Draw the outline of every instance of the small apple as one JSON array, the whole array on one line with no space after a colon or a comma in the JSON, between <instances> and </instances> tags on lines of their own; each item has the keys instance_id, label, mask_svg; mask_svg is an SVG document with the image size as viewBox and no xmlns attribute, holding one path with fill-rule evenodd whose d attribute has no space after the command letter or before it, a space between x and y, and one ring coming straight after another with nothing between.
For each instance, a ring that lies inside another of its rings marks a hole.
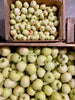
<instances>
[{"instance_id":1,"label":"small apple","mask_svg":"<svg viewBox=\"0 0 75 100\"><path fill-rule=\"evenodd\" d=\"M17 47L17 52L21 55L25 56L29 54L29 49L25 47L19 47L18 49Z\"/></svg>"},{"instance_id":2,"label":"small apple","mask_svg":"<svg viewBox=\"0 0 75 100\"><path fill-rule=\"evenodd\" d=\"M36 73L36 68L35 64L28 64L26 68L27 73L31 75L35 73Z\"/></svg>"},{"instance_id":3,"label":"small apple","mask_svg":"<svg viewBox=\"0 0 75 100\"><path fill-rule=\"evenodd\" d=\"M52 74L53 72L55 79L59 79L60 77L60 73L58 71L54 70L53 70Z\"/></svg>"},{"instance_id":4,"label":"small apple","mask_svg":"<svg viewBox=\"0 0 75 100\"><path fill-rule=\"evenodd\" d=\"M14 55L13 53L11 57L12 61L12 62L16 63L20 62L22 58L21 57L18 53L14 53Z\"/></svg>"},{"instance_id":5,"label":"small apple","mask_svg":"<svg viewBox=\"0 0 75 100\"><path fill-rule=\"evenodd\" d=\"M24 88L20 86L16 86L13 91L13 94L16 96L20 96L24 93L25 89Z\"/></svg>"},{"instance_id":6,"label":"small apple","mask_svg":"<svg viewBox=\"0 0 75 100\"><path fill-rule=\"evenodd\" d=\"M36 79L32 84L33 89L36 90L41 90L41 89L43 86L43 81L40 79Z\"/></svg>"},{"instance_id":7,"label":"small apple","mask_svg":"<svg viewBox=\"0 0 75 100\"><path fill-rule=\"evenodd\" d=\"M36 100L45 100L46 97L44 92L42 91L38 91L40 92L36 92L35 95Z\"/></svg>"},{"instance_id":8,"label":"small apple","mask_svg":"<svg viewBox=\"0 0 75 100\"><path fill-rule=\"evenodd\" d=\"M13 100L17 100L18 98L18 96L16 96L12 94L11 93L10 99Z\"/></svg>"},{"instance_id":9,"label":"small apple","mask_svg":"<svg viewBox=\"0 0 75 100\"><path fill-rule=\"evenodd\" d=\"M8 47L2 47L1 46L0 51L1 56L8 56L11 52L10 48Z\"/></svg>"},{"instance_id":10,"label":"small apple","mask_svg":"<svg viewBox=\"0 0 75 100\"><path fill-rule=\"evenodd\" d=\"M29 76L24 76L21 78L21 82L20 83L22 87L28 87L30 85L30 81Z\"/></svg>"},{"instance_id":11,"label":"small apple","mask_svg":"<svg viewBox=\"0 0 75 100\"><path fill-rule=\"evenodd\" d=\"M71 88L75 88L75 79L73 78L68 82L70 83L68 83Z\"/></svg>"},{"instance_id":12,"label":"small apple","mask_svg":"<svg viewBox=\"0 0 75 100\"><path fill-rule=\"evenodd\" d=\"M49 62L45 65L45 69L48 71L52 71L55 67L54 63L53 62Z\"/></svg>"},{"instance_id":13,"label":"small apple","mask_svg":"<svg viewBox=\"0 0 75 100\"><path fill-rule=\"evenodd\" d=\"M44 77L44 81L48 83L53 83L55 78L54 77L53 73L49 72L47 72Z\"/></svg>"},{"instance_id":14,"label":"small apple","mask_svg":"<svg viewBox=\"0 0 75 100\"><path fill-rule=\"evenodd\" d=\"M63 84L62 87L62 93L66 94L70 93L71 89L69 85L67 84Z\"/></svg>"},{"instance_id":15,"label":"small apple","mask_svg":"<svg viewBox=\"0 0 75 100\"><path fill-rule=\"evenodd\" d=\"M53 91L53 90L49 85L45 85L43 88L44 93L48 96L52 95Z\"/></svg>"},{"instance_id":16,"label":"small apple","mask_svg":"<svg viewBox=\"0 0 75 100\"><path fill-rule=\"evenodd\" d=\"M49 100L51 99L52 100L63 100L62 96L57 92L54 92L51 96Z\"/></svg>"},{"instance_id":17,"label":"small apple","mask_svg":"<svg viewBox=\"0 0 75 100\"><path fill-rule=\"evenodd\" d=\"M28 56L28 61L32 63L36 61L37 57L38 56L34 53L29 53Z\"/></svg>"},{"instance_id":18,"label":"small apple","mask_svg":"<svg viewBox=\"0 0 75 100\"><path fill-rule=\"evenodd\" d=\"M47 60L46 56L43 55L39 55L37 58L37 64L41 66L44 66Z\"/></svg>"},{"instance_id":19,"label":"small apple","mask_svg":"<svg viewBox=\"0 0 75 100\"><path fill-rule=\"evenodd\" d=\"M3 91L2 95L4 98L8 98L12 93L12 89L10 88L4 88Z\"/></svg>"},{"instance_id":20,"label":"small apple","mask_svg":"<svg viewBox=\"0 0 75 100\"><path fill-rule=\"evenodd\" d=\"M37 74L40 78L44 77L45 73L46 72L44 68L38 68L37 73Z\"/></svg>"},{"instance_id":21,"label":"small apple","mask_svg":"<svg viewBox=\"0 0 75 100\"><path fill-rule=\"evenodd\" d=\"M25 71L26 66L27 64L23 61L21 61L17 63L16 68L17 68L19 72L21 72Z\"/></svg>"},{"instance_id":22,"label":"small apple","mask_svg":"<svg viewBox=\"0 0 75 100\"><path fill-rule=\"evenodd\" d=\"M61 89L62 84L59 80L55 80L51 85L54 90L58 90Z\"/></svg>"},{"instance_id":23,"label":"small apple","mask_svg":"<svg viewBox=\"0 0 75 100\"><path fill-rule=\"evenodd\" d=\"M69 73L67 72L61 75L61 81L64 82L68 82L72 79L72 75Z\"/></svg>"},{"instance_id":24,"label":"small apple","mask_svg":"<svg viewBox=\"0 0 75 100\"><path fill-rule=\"evenodd\" d=\"M72 89L70 93L70 96L71 100L75 100L75 89Z\"/></svg>"},{"instance_id":25,"label":"small apple","mask_svg":"<svg viewBox=\"0 0 75 100\"><path fill-rule=\"evenodd\" d=\"M14 70L12 71L11 71L9 75L9 79L11 79L13 81L19 81L21 77L19 72L18 72Z\"/></svg>"},{"instance_id":26,"label":"small apple","mask_svg":"<svg viewBox=\"0 0 75 100\"><path fill-rule=\"evenodd\" d=\"M27 94L25 93L19 97L19 100L30 100L30 96Z\"/></svg>"},{"instance_id":27,"label":"small apple","mask_svg":"<svg viewBox=\"0 0 75 100\"><path fill-rule=\"evenodd\" d=\"M42 53L43 55L48 56L51 54L51 48L50 48L44 47L46 48L42 48Z\"/></svg>"},{"instance_id":28,"label":"small apple","mask_svg":"<svg viewBox=\"0 0 75 100\"><path fill-rule=\"evenodd\" d=\"M27 92L30 96L34 96L35 95L35 91L30 85L27 89Z\"/></svg>"},{"instance_id":29,"label":"small apple","mask_svg":"<svg viewBox=\"0 0 75 100\"><path fill-rule=\"evenodd\" d=\"M61 93L61 95L63 99L64 100L70 100L69 96L66 94Z\"/></svg>"},{"instance_id":30,"label":"small apple","mask_svg":"<svg viewBox=\"0 0 75 100\"><path fill-rule=\"evenodd\" d=\"M37 79L37 74L35 72L34 74L30 76L30 80L33 81Z\"/></svg>"},{"instance_id":31,"label":"small apple","mask_svg":"<svg viewBox=\"0 0 75 100\"><path fill-rule=\"evenodd\" d=\"M36 55L40 55L41 51L41 48L40 47L36 47L34 51Z\"/></svg>"},{"instance_id":32,"label":"small apple","mask_svg":"<svg viewBox=\"0 0 75 100\"><path fill-rule=\"evenodd\" d=\"M6 58L0 58L0 68L4 68L9 66L9 60Z\"/></svg>"},{"instance_id":33,"label":"small apple","mask_svg":"<svg viewBox=\"0 0 75 100\"><path fill-rule=\"evenodd\" d=\"M68 71L73 77L75 74L75 65L69 65L68 67Z\"/></svg>"}]
</instances>

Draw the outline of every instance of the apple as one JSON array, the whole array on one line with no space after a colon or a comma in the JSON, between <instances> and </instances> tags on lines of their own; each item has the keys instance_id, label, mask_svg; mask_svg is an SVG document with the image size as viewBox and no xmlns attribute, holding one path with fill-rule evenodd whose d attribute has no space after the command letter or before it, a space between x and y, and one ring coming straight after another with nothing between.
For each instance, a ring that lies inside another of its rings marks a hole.
<instances>
[{"instance_id":1,"label":"apple","mask_svg":"<svg viewBox=\"0 0 75 100\"><path fill-rule=\"evenodd\" d=\"M68 83L71 88L75 88L75 79L73 78L68 82L70 83Z\"/></svg>"},{"instance_id":2,"label":"apple","mask_svg":"<svg viewBox=\"0 0 75 100\"><path fill-rule=\"evenodd\" d=\"M16 86L13 91L13 94L16 96L20 96L24 93L25 89L24 88L20 86Z\"/></svg>"},{"instance_id":3,"label":"apple","mask_svg":"<svg viewBox=\"0 0 75 100\"><path fill-rule=\"evenodd\" d=\"M27 92L30 96L34 96L35 95L35 91L30 85L27 89Z\"/></svg>"},{"instance_id":4,"label":"apple","mask_svg":"<svg viewBox=\"0 0 75 100\"><path fill-rule=\"evenodd\" d=\"M37 64L40 66L44 66L47 60L46 56L42 55L39 55L37 58Z\"/></svg>"},{"instance_id":5,"label":"apple","mask_svg":"<svg viewBox=\"0 0 75 100\"><path fill-rule=\"evenodd\" d=\"M63 73L67 72L68 68L66 64L62 65L61 65L57 68L58 72Z\"/></svg>"},{"instance_id":6,"label":"apple","mask_svg":"<svg viewBox=\"0 0 75 100\"><path fill-rule=\"evenodd\" d=\"M19 97L19 100L30 100L30 96L27 94L25 93Z\"/></svg>"},{"instance_id":7,"label":"apple","mask_svg":"<svg viewBox=\"0 0 75 100\"><path fill-rule=\"evenodd\" d=\"M45 70L45 69L40 67L39 69L38 67L37 74L40 78L44 77L46 71Z\"/></svg>"},{"instance_id":8,"label":"apple","mask_svg":"<svg viewBox=\"0 0 75 100\"><path fill-rule=\"evenodd\" d=\"M66 48L60 48L59 53L59 54L63 54L62 55L67 53L68 52Z\"/></svg>"},{"instance_id":9,"label":"apple","mask_svg":"<svg viewBox=\"0 0 75 100\"><path fill-rule=\"evenodd\" d=\"M69 60L74 61L75 59L75 52L71 51L70 52L68 55Z\"/></svg>"},{"instance_id":10,"label":"apple","mask_svg":"<svg viewBox=\"0 0 75 100\"><path fill-rule=\"evenodd\" d=\"M12 93L12 89L10 88L4 88L3 91L2 95L4 98L8 98Z\"/></svg>"},{"instance_id":11,"label":"apple","mask_svg":"<svg viewBox=\"0 0 75 100\"><path fill-rule=\"evenodd\" d=\"M60 77L60 73L58 71L54 70L52 72L54 75L55 79L59 79Z\"/></svg>"},{"instance_id":12,"label":"apple","mask_svg":"<svg viewBox=\"0 0 75 100\"><path fill-rule=\"evenodd\" d=\"M30 76L30 80L33 81L37 79L37 74L35 72L34 74Z\"/></svg>"},{"instance_id":13,"label":"apple","mask_svg":"<svg viewBox=\"0 0 75 100\"><path fill-rule=\"evenodd\" d=\"M31 75L35 73L36 73L36 68L35 64L28 64L26 67L26 69L27 73Z\"/></svg>"},{"instance_id":14,"label":"apple","mask_svg":"<svg viewBox=\"0 0 75 100\"><path fill-rule=\"evenodd\" d=\"M70 93L71 89L69 85L67 84L63 84L62 87L62 93L66 94Z\"/></svg>"},{"instance_id":15,"label":"apple","mask_svg":"<svg viewBox=\"0 0 75 100\"><path fill-rule=\"evenodd\" d=\"M75 100L75 89L72 89L70 93L70 96L71 100Z\"/></svg>"},{"instance_id":16,"label":"apple","mask_svg":"<svg viewBox=\"0 0 75 100\"><path fill-rule=\"evenodd\" d=\"M44 47L43 49L42 47L42 53L43 55L48 56L51 54L51 48Z\"/></svg>"},{"instance_id":17,"label":"apple","mask_svg":"<svg viewBox=\"0 0 75 100\"><path fill-rule=\"evenodd\" d=\"M44 77L44 81L48 83L53 83L55 78L54 79L54 74L51 72L47 72Z\"/></svg>"},{"instance_id":18,"label":"apple","mask_svg":"<svg viewBox=\"0 0 75 100\"><path fill-rule=\"evenodd\" d=\"M40 79L36 79L32 84L33 89L36 90L41 90L41 89L43 86L43 81Z\"/></svg>"},{"instance_id":19,"label":"apple","mask_svg":"<svg viewBox=\"0 0 75 100\"><path fill-rule=\"evenodd\" d=\"M53 90L49 85L45 85L43 88L44 93L48 96L52 95L53 91Z\"/></svg>"},{"instance_id":20,"label":"apple","mask_svg":"<svg viewBox=\"0 0 75 100\"><path fill-rule=\"evenodd\" d=\"M68 82L72 79L72 75L69 73L67 72L61 75L61 81L64 82Z\"/></svg>"},{"instance_id":21,"label":"apple","mask_svg":"<svg viewBox=\"0 0 75 100\"><path fill-rule=\"evenodd\" d=\"M1 56L8 56L11 52L10 48L8 47L2 47L1 46L0 51Z\"/></svg>"},{"instance_id":22,"label":"apple","mask_svg":"<svg viewBox=\"0 0 75 100\"><path fill-rule=\"evenodd\" d=\"M40 55L41 54L41 50L40 47L36 47L34 51L36 55Z\"/></svg>"},{"instance_id":23,"label":"apple","mask_svg":"<svg viewBox=\"0 0 75 100\"><path fill-rule=\"evenodd\" d=\"M17 53L13 53L15 54L12 54L11 58L12 62L17 63L21 61L22 60L21 56Z\"/></svg>"},{"instance_id":24,"label":"apple","mask_svg":"<svg viewBox=\"0 0 75 100\"><path fill-rule=\"evenodd\" d=\"M17 47L17 52L21 55L25 56L29 54L29 49L25 47L19 47L18 49Z\"/></svg>"},{"instance_id":25,"label":"apple","mask_svg":"<svg viewBox=\"0 0 75 100\"><path fill-rule=\"evenodd\" d=\"M0 58L0 68L4 68L9 66L9 60L6 58Z\"/></svg>"},{"instance_id":26,"label":"apple","mask_svg":"<svg viewBox=\"0 0 75 100\"><path fill-rule=\"evenodd\" d=\"M29 53L28 56L28 61L32 63L36 61L37 59L37 55L34 53Z\"/></svg>"},{"instance_id":27,"label":"apple","mask_svg":"<svg viewBox=\"0 0 75 100\"><path fill-rule=\"evenodd\" d=\"M19 81L21 77L20 73L14 70L12 71L11 71L9 75L9 79L11 79L13 81Z\"/></svg>"},{"instance_id":28,"label":"apple","mask_svg":"<svg viewBox=\"0 0 75 100\"><path fill-rule=\"evenodd\" d=\"M27 64L23 61L21 61L17 63L16 67L19 72L21 72L25 71L26 66Z\"/></svg>"},{"instance_id":29,"label":"apple","mask_svg":"<svg viewBox=\"0 0 75 100\"><path fill-rule=\"evenodd\" d=\"M49 100L51 99L52 100L63 100L62 96L57 92L54 92L51 96Z\"/></svg>"},{"instance_id":30,"label":"apple","mask_svg":"<svg viewBox=\"0 0 75 100\"><path fill-rule=\"evenodd\" d=\"M35 96L36 100L45 100L46 97L44 92L43 91L39 91L35 93Z\"/></svg>"},{"instance_id":31,"label":"apple","mask_svg":"<svg viewBox=\"0 0 75 100\"><path fill-rule=\"evenodd\" d=\"M75 65L69 65L68 67L68 71L73 77L75 74Z\"/></svg>"},{"instance_id":32,"label":"apple","mask_svg":"<svg viewBox=\"0 0 75 100\"><path fill-rule=\"evenodd\" d=\"M55 80L51 85L54 90L58 90L61 89L62 84L59 80Z\"/></svg>"},{"instance_id":33,"label":"apple","mask_svg":"<svg viewBox=\"0 0 75 100\"><path fill-rule=\"evenodd\" d=\"M49 62L45 65L45 69L48 71L52 71L55 67L54 63L53 62Z\"/></svg>"},{"instance_id":34,"label":"apple","mask_svg":"<svg viewBox=\"0 0 75 100\"><path fill-rule=\"evenodd\" d=\"M25 75L27 76L23 76L21 79L21 82L20 83L22 87L28 87L30 85L30 81L29 76Z\"/></svg>"},{"instance_id":35,"label":"apple","mask_svg":"<svg viewBox=\"0 0 75 100\"><path fill-rule=\"evenodd\" d=\"M69 96L66 94L61 93L61 95L63 99L64 100L70 100Z\"/></svg>"},{"instance_id":36,"label":"apple","mask_svg":"<svg viewBox=\"0 0 75 100\"><path fill-rule=\"evenodd\" d=\"M17 100L18 98L18 96L16 96L12 94L11 93L10 99L13 100Z\"/></svg>"}]
</instances>

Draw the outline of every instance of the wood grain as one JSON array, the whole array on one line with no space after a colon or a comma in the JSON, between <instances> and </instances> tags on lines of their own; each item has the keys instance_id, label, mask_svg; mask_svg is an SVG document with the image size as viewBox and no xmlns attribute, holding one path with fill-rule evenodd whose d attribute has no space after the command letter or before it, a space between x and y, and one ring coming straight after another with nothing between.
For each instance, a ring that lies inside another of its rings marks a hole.
<instances>
[{"instance_id":1,"label":"wood grain","mask_svg":"<svg viewBox=\"0 0 75 100\"><path fill-rule=\"evenodd\" d=\"M49 40L44 40L40 41L42 40L38 40L32 41L33 40L27 41L28 40L25 41L21 40L23 41L17 40L13 40L11 36L10 35L10 15L9 17L10 13L10 6L13 2L14 4L16 0L4 0L5 14L5 36L7 41L10 42L53 42L64 41L65 39L65 0L37 0L35 1L39 4L43 4L43 3L47 5L48 6L53 6L54 5L58 7L59 11L58 12L59 26L59 34L57 39L52 41L52 40L47 41ZM30 2L32 1L30 0L19 0L23 2L25 1Z\"/></svg>"},{"instance_id":2,"label":"wood grain","mask_svg":"<svg viewBox=\"0 0 75 100\"><path fill-rule=\"evenodd\" d=\"M68 18L67 21L67 43L75 43L75 18Z\"/></svg>"}]
</instances>

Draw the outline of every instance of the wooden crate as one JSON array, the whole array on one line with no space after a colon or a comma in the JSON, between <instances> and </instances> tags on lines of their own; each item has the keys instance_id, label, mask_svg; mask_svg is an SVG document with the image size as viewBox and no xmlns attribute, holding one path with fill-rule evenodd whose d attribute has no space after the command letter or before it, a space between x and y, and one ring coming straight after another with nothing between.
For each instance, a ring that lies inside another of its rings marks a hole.
<instances>
[{"instance_id":1,"label":"wooden crate","mask_svg":"<svg viewBox=\"0 0 75 100\"><path fill-rule=\"evenodd\" d=\"M67 43L75 43L75 18L68 18L67 21Z\"/></svg>"},{"instance_id":2,"label":"wooden crate","mask_svg":"<svg viewBox=\"0 0 75 100\"><path fill-rule=\"evenodd\" d=\"M13 40L13 39L10 34L10 15L9 17L10 13L10 5L16 1L17 0L4 0L5 14L5 36L7 41L10 42L53 42L64 41L65 39L65 0L37 0L35 1L39 4L43 4L43 3L49 6L50 6L54 5L58 7L59 11L58 12L59 26L59 34L57 39L55 40L25 40L27 41L19 40ZM19 0L23 2L25 1L29 2L32 0Z\"/></svg>"}]
</instances>

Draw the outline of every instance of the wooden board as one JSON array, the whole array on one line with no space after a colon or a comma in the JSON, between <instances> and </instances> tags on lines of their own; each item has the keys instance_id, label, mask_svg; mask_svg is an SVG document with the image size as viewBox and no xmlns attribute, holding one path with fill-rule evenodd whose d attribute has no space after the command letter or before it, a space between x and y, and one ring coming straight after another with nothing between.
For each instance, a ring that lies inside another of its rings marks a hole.
<instances>
[{"instance_id":1,"label":"wooden board","mask_svg":"<svg viewBox=\"0 0 75 100\"><path fill-rule=\"evenodd\" d=\"M58 12L59 26L59 35L57 39L53 41L49 40L37 40L31 41L33 40L27 41L28 40L25 41L21 40L23 41L17 40L13 40L11 36L10 35L10 5L16 1L17 0L4 0L5 14L5 36L7 41L10 42L47 42L45 43L49 42L53 42L64 41L65 39L65 0L37 0L35 1L39 4L43 4L43 3L49 6L50 4L50 6L54 5L58 7L59 11ZM29 2L32 0L19 0L23 2L25 1Z\"/></svg>"},{"instance_id":2,"label":"wooden board","mask_svg":"<svg viewBox=\"0 0 75 100\"><path fill-rule=\"evenodd\" d=\"M75 43L75 18L68 18L67 21L67 43Z\"/></svg>"},{"instance_id":3,"label":"wooden board","mask_svg":"<svg viewBox=\"0 0 75 100\"><path fill-rule=\"evenodd\" d=\"M41 46L45 46L58 47L75 47L75 44L68 44L60 42L58 43L0 43L0 46L35 46L35 47L40 46L43 47Z\"/></svg>"}]
</instances>

